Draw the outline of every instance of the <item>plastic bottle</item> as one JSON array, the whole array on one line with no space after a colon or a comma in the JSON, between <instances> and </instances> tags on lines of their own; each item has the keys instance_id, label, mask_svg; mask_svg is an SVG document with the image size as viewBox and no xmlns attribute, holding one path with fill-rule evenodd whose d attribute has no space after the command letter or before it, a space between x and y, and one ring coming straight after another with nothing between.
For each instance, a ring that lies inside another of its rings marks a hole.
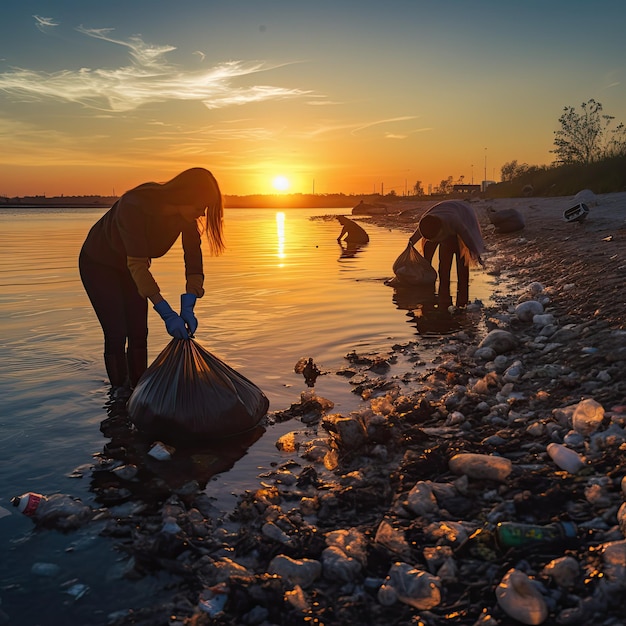
<instances>
[{"instance_id":1,"label":"plastic bottle","mask_svg":"<svg viewBox=\"0 0 626 626\"><path fill-rule=\"evenodd\" d=\"M538 525L509 522L501 522L497 524L495 532L498 545L503 548L527 546L537 544L552 544L564 542L577 536L577 528L574 522L557 522L545 525Z\"/></svg>"},{"instance_id":2,"label":"plastic bottle","mask_svg":"<svg viewBox=\"0 0 626 626\"><path fill-rule=\"evenodd\" d=\"M18 511L29 517L33 517L35 516L40 505L46 502L47 498L41 494L32 492L28 492L20 496L16 496L11 499L11 503L18 509Z\"/></svg>"}]
</instances>

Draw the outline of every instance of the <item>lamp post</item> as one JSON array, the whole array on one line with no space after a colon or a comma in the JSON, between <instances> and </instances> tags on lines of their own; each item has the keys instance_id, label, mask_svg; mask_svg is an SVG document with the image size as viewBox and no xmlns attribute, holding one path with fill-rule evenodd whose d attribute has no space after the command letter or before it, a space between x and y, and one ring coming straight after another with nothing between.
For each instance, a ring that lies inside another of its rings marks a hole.
<instances>
[{"instance_id":1,"label":"lamp post","mask_svg":"<svg viewBox=\"0 0 626 626\"><path fill-rule=\"evenodd\" d=\"M487 148L485 148L484 161L484 179L486 182L487 178Z\"/></svg>"}]
</instances>

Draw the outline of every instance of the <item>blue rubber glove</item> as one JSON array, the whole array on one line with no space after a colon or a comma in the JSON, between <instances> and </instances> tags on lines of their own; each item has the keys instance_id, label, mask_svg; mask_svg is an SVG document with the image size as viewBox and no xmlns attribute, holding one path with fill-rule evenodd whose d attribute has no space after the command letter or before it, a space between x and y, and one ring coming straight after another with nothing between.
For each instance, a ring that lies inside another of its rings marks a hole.
<instances>
[{"instance_id":1,"label":"blue rubber glove","mask_svg":"<svg viewBox=\"0 0 626 626\"><path fill-rule=\"evenodd\" d=\"M178 314L174 312L166 300L163 300L155 305L154 308L164 321L168 333L173 337L179 339L189 339L189 334L184 321Z\"/></svg>"},{"instance_id":2,"label":"blue rubber glove","mask_svg":"<svg viewBox=\"0 0 626 626\"><path fill-rule=\"evenodd\" d=\"M193 311L197 299L196 295L189 293L181 294L181 310L180 315L187 326L189 334L193 336L198 326L198 321Z\"/></svg>"}]
</instances>

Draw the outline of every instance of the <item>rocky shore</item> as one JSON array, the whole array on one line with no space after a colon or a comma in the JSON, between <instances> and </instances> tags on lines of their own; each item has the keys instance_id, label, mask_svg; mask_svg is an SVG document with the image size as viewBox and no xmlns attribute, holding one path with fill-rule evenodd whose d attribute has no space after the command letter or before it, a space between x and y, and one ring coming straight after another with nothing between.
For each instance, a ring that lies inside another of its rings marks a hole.
<instances>
[{"instance_id":1,"label":"rocky shore","mask_svg":"<svg viewBox=\"0 0 626 626\"><path fill-rule=\"evenodd\" d=\"M486 268L498 283L494 303L473 303L459 312L460 331L437 338L439 357L427 366L389 374L397 356L419 363L419 342L390 346L388 354L347 354L348 367L340 373L364 401L364 409L347 415L334 414L332 400L318 397L313 389L288 409L268 414L268 424L292 419L295 428L275 442L281 454L274 470L259 477L259 488L242 494L234 511L218 511L194 479L174 488L153 468L169 461L152 459L132 431L123 406L112 404L101 431L111 440L93 473L93 488L104 507L93 518L128 557L125 576L131 579L167 570L177 582L154 606L107 616L111 626L188 624L259 625L423 625L514 626L518 624L622 625L626 583L626 293L626 193L593 197L588 218L582 223L564 223L562 215L574 198L532 198L476 202L487 245ZM506 234L496 232L487 218L489 209L516 208L525 218L525 229ZM375 223L412 232L423 205L371 218ZM507 543L499 533L501 521L540 526ZM129 501L124 515L107 513L107 508ZM546 526L561 533L542 536Z\"/></svg>"}]
</instances>

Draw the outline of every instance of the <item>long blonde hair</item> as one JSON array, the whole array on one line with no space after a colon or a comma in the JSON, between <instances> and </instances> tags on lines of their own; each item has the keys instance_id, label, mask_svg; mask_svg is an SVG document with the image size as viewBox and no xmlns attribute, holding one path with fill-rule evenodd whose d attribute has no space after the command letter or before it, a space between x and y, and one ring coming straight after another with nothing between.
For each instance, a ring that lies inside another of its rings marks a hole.
<instances>
[{"instance_id":1,"label":"long blonde hair","mask_svg":"<svg viewBox=\"0 0 626 626\"><path fill-rule=\"evenodd\" d=\"M200 233L205 235L209 246L210 255L217 256L223 252L225 248L223 233L224 210L223 203L223 198L217 181L211 172L202 167L195 167L184 171L165 183L147 182L136 187L130 191L157 205L181 205L204 202L206 206L205 215L197 220Z\"/></svg>"}]
</instances>

